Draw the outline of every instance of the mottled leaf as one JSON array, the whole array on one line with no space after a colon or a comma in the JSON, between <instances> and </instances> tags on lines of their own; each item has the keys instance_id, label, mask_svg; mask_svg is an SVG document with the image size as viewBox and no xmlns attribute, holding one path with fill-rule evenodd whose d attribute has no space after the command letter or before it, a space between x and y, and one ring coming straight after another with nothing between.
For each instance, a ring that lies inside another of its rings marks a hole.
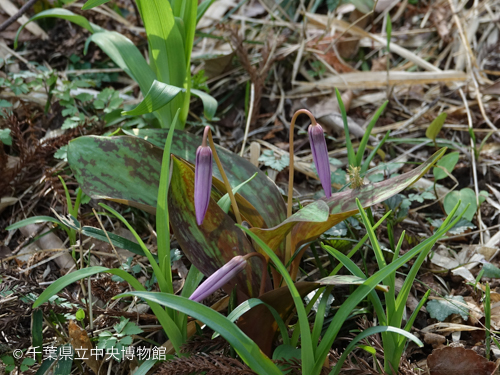
<instances>
[{"instance_id":1,"label":"mottled leaf","mask_svg":"<svg viewBox=\"0 0 500 375\"><path fill-rule=\"evenodd\" d=\"M151 147L150 143L160 148L164 147L168 130L158 129L138 129L128 133L136 137L96 137L92 136L80 137L70 142L68 148L68 161L80 185L86 194L94 198L109 198L144 209L148 212L155 213L162 150L155 147ZM261 171L246 160L222 148L217 146L219 156L230 183L234 188L257 172L257 176L239 191L242 197L246 199L264 219L268 228L279 224L286 219L286 207L283 199L275 184ZM197 147L201 144L201 138L183 131L175 131L171 153L194 164ZM213 167L214 176L221 179L218 169ZM119 164L126 161L132 168ZM145 172L135 172L136 168ZM216 185L217 189L224 193L220 188ZM139 137L149 142L135 138Z\"/></svg>"},{"instance_id":2,"label":"mottled leaf","mask_svg":"<svg viewBox=\"0 0 500 375\"><path fill-rule=\"evenodd\" d=\"M177 158L173 157L172 175L169 194L169 206L170 220L173 231L185 255L204 275L209 276L215 272L235 256L248 254L256 251L243 232L235 226L234 220L215 203L221 197L212 195L207 212L202 225L197 225L194 204L194 172L190 167ZM249 265L232 280L231 287L238 284L238 290L245 294L246 299L250 297L257 297L260 289L262 264L260 259L251 259ZM272 288L269 281L268 289Z\"/></svg>"},{"instance_id":3,"label":"mottled leaf","mask_svg":"<svg viewBox=\"0 0 500 375\"><path fill-rule=\"evenodd\" d=\"M277 249L291 229L292 237L292 252L297 249L302 245L313 240L324 232L357 212L356 199L359 199L363 207L368 207L381 202L396 194L414 183L428 171L431 167L444 153L446 149L442 149L437 152L423 164L409 172L381 182L372 184L365 185L359 188L348 190L334 194L329 198L320 199L328 205L331 214L326 222L309 222L305 221L292 224L285 222L270 229L252 228L251 231L255 233L267 243L273 250ZM302 253L305 251L305 247L295 258L294 263L299 263Z\"/></svg>"}]
</instances>

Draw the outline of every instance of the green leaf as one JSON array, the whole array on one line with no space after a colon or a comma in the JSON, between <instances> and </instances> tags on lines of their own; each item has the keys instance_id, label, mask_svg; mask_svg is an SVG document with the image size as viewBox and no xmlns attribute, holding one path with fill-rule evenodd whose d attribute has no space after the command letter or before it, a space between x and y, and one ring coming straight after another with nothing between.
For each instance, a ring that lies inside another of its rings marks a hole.
<instances>
[{"instance_id":1,"label":"green leaf","mask_svg":"<svg viewBox=\"0 0 500 375\"><path fill-rule=\"evenodd\" d=\"M196 24L198 24L198 23L201 19L210 6L213 4L215 0L204 0L198 5L197 9Z\"/></svg>"},{"instance_id":2,"label":"green leaf","mask_svg":"<svg viewBox=\"0 0 500 375\"><path fill-rule=\"evenodd\" d=\"M95 266L81 269L65 275L57 280L46 288L34 303L32 308L34 309L47 301L65 287L81 279L91 276L95 274L104 272L119 276L130 284L134 289L144 291L145 289L143 285L132 276L126 272L120 269L110 269L105 267ZM183 342L182 335L175 323L169 316L163 308L156 304L152 303L148 303L170 339L177 353L180 353L180 347Z\"/></svg>"},{"instance_id":3,"label":"green leaf","mask_svg":"<svg viewBox=\"0 0 500 375\"><path fill-rule=\"evenodd\" d=\"M1 357L2 362L7 365L14 365L15 363L14 358L11 356L5 355Z\"/></svg>"},{"instance_id":4,"label":"green leaf","mask_svg":"<svg viewBox=\"0 0 500 375\"><path fill-rule=\"evenodd\" d=\"M335 91L338 103L341 113L344 126L344 130L346 138L346 145L348 156L348 161L350 166L356 166L356 157L352 143L350 137L346 111L342 99L341 94L336 87Z\"/></svg>"},{"instance_id":5,"label":"green leaf","mask_svg":"<svg viewBox=\"0 0 500 375\"><path fill-rule=\"evenodd\" d=\"M275 155L274 151L270 150L265 150L262 154L257 160L263 162L265 166L272 168L279 172L283 170L289 166L289 155Z\"/></svg>"},{"instance_id":6,"label":"green leaf","mask_svg":"<svg viewBox=\"0 0 500 375\"><path fill-rule=\"evenodd\" d=\"M482 270L484 271L482 276L484 277L491 278L500 278L500 269L491 263L487 262L486 261L483 265Z\"/></svg>"},{"instance_id":7,"label":"green leaf","mask_svg":"<svg viewBox=\"0 0 500 375\"><path fill-rule=\"evenodd\" d=\"M133 79L138 83L142 93L145 95L151 87L156 78L155 74L148 64L139 50L128 38L116 32L102 31L91 35L87 41L87 45L91 42L95 43L110 57L113 62L121 68Z\"/></svg>"},{"instance_id":8,"label":"green leaf","mask_svg":"<svg viewBox=\"0 0 500 375\"><path fill-rule=\"evenodd\" d=\"M448 171L450 175L453 171L453 170L459 159L459 152L453 152L444 156L437 162L436 167L432 170L436 181L447 177L448 175L442 168Z\"/></svg>"},{"instance_id":9,"label":"green leaf","mask_svg":"<svg viewBox=\"0 0 500 375\"><path fill-rule=\"evenodd\" d=\"M132 132L136 137L106 137L84 136L71 141L68 146L68 160L78 182L85 193L93 198L113 199L122 203L130 204L154 214L157 203L157 189L160 176L162 152L167 136L167 129L137 129ZM258 173L254 179L240 189L239 194L248 201L263 218L266 226L274 226L286 219L286 207L283 199L275 184L261 171L245 159L216 146L222 164L231 185L235 186L254 174ZM201 138L182 131L175 131L171 153L193 163L195 162L196 150L201 143ZM213 168L214 177L221 178L218 169Z\"/></svg>"},{"instance_id":10,"label":"green leaf","mask_svg":"<svg viewBox=\"0 0 500 375\"><path fill-rule=\"evenodd\" d=\"M100 28L98 26L91 24L84 16L77 15L70 11L62 8L55 8L43 11L37 14L19 28L16 34L14 42L14 48L17 48L18 37L25 26L30 22L45 18L49 18L52 17L64 19L74 23L86 29L91 33L93 33Z\"/></svg>"},{"instance_id":11,"label":"green leaf","mask_svg":"<svg viewBox=\"0 0 500 375\"><path fill-rule=\"evenodd\" d=\"M233 323L219 313L208 307L180 296L172 295L163 293L147 292L129 292L114 297L136 296L182 312L196 319L201 321L225 338L231 345L246 364L253 370L260 374L273 375L282 375L281 371L262 353L257 345L251 340Z\"/></svg>"},{"instance_id":12,"label":"green leaf","mask_svg":"<svg viewBox=\"0 0 500 375\"><path fill-rule=\"evenodd\" d=\"M301 357L301 349L299 348L294 347L288 344L282 344L277 347L273 353L273 360L283 360L300 359Z\"/></svg>"},{"instance_id":13,"label":"green leaf","mask_svg":"<svg viewBox=\"0 0 500 375\"><path fill-rule=\"evenodd\" d=\"M20 221L9 226L4 229L9 230L13 230L32 224L51 222L57 224L61 226L65 225L58 220L48 216L34 216L36 217L31 217Z\"/></svg>"},{"instance_id":14,"label":"green leaf","mask_svg":"<svg viewBox=\"0 0 500 375\"><path fill-rule=\"evenodd\" d=\"M435 142L437 136L441 130L445 122L447 117L447 113L443 112L436 117L429 126L426 131L426 137L434 141Z\"/></svg>"},{"instance_id":15,"label":"green leaf","mask_svg":"<svg viewBox=\"0 0 500 375\"><path fill-rule=\"evenodd\" d=\"M237 320L243 315L249 311L256 306L263 305L267 307L273 316L282 334L282 338L285 344L289 344L289 338L287 333L287 329L285 324L279 313L271 306L260 299L256 298L252 298L243 302L232 311L226 318L232 322L234 322ZM218 336L218 332L213 334L212 339L216 338Z\"/></svg>"},{"instance_id":16,"label":"green leaf","mask_svg":"<svg viewBox=\"0 0 500 375\"><path fill-rule=\"evenodd\" d=\"M141 246L134 242L118 235L108 232L107 233L112 244L116 247L120 248L125 249L137 255L146 256ZM87 226L82 227L82 234L99 240L104 242L109 243L108 239L105 233L100 229ZM156 260L158 259L156 255L152 254L153 258Z\"/></svg>"},{"instance_id":17,"label":"green leaf","mask_svg":"<svg viewBox=\"0 0 500 375\"><path fill-rule=\"evenodd\" d=\"M204 113L205 117L209 120L213 120L212 119L216 112L218 105L218 103L216 99L210 95L203 91L195 89L191 89L191 94L192 94L198 97L202 100L204 108Z\"/></svg>"},{"instance_id":18,"label":"green leaf","mask_svg":"<svg viewBox=\"0 0 500 375\"><path fill-rule=\"evenodd\" d=\"M75 315L76 320L81 321L85 319L85 311L82 309L78 309Z\"/></svg>"},{"instance_id":19,"label":"green leaf","mask_svg":"<svg viewBox=\"0 0 500 375\"><path fill-rule=\"evenodd\" d=\"M298 322L300 328L302 349L302 368L304 373L310 373L314 365L315 359L315 344L313 345L307 314L303 302L302 297L295 285L293 280L286 268L278 257L271 248L264 243L259 237L248 229L240 225L236 225L241 229L255 241L261 249L269 258L275 266L278 272L280 273L289 289L291 295L296 309L297 310Z\"/></svg>"},{"instance_id":20,"label":"green leaf","mask_svg":"<svg viewBox=\"0 0 500 375\"><path fill-rule=\"evenodd\" d=\"M66 344L58 347L59 354L58 356L58 360L54 368L54 374L61 375L70 375L72 367L74 352L73 348L72 348L71 344ZM69 352L73 354L73 355L69 356L62 357L62 353L67 353ZM67 348L63 351L63 347Z\"/></svg>"},{"instance_id":21,"label":"green leaf","mask_svg":"<svg viewBox=\"0 0 500 375\"><path fill-rule=\"evenodd\" d=\"M37 309L33 310L32 317L32 323L31 327L32 337L32 346L35 348L41 349L34 352L40 351L43 346L43 313L41 309ZM36 353L37 360L41 361L43 355Z\"/></svg>"},{"instance_id":22,"label":"green leaf","mask_svg":"<svg viewBox=\"0 0 500 375\"><path fill-rule=\"evenodd\" d=\"M222 210L226 213L228 213L231 206L231 203L228 192L225 195L221 197L217 203ZM234 195L246 184L256 177L258 173L256 172L255 174L248 179L232 189L232 191Z\"/></svg>"},{"instance_id":23,"label":"green leaf","mask_svg":"<svg viewBox=\"0 0 500 375\"><path fill-rule=\"evenodd\" d=\"M12 144L12 138L10 134L11 133L11 129L0 129L0 140L4 145L11 146Z\"/></svg>"},{"instance_id":24,"label":"green leaf","mask_svg":"<svg viewBox=\"0 0 500 375\"><path fill-rule=\"evenodd\" d=\"M382 202L411 185L424 175L441 156L445 152L445 148L437 152L424 163L418 167L409 172L381 182L362 186L355 190L347 190L333 194L330 198L322 200L328 205L329 211L329 217L327 221L321 222L310 222L304 221L296 223L292 223L284 221L279 225L272 228L251 228L251 231L255 233L261 238L273 249L277 248L291 229L292 237L292 249L297 249L302 245L311 241L335 225L358 212L356 201L357 197L364 207L370 206L379 202ZM301 255L296 255L296 263L300 262ZM304 247L301 252L305 251Z\"/></svg>"},{"instance_id":25,"label":"green leaf","mask_svg":"<svg viewBox=\"0 0 500 375\"><path fill-rule=\"evenodd\" d=\"M414 335L402 329L396 327L386 326L375 326L363 330L363 332L356 336L349 344L343 352L336 365L331 373L332 375L336 375L340 374L341 369L344 362L347 357L352 351L356 346L358 342L372 335L379 333L391 332L396 333L410 339L418 345L418 346L423 347L423 343Z\"/></svg>"},{"instance_id":26,"label":"green leaf","mask_svg":"<svg viewBox=\"0 0 500 375\"><path fill-rule=\"evenodd\" d=\"M428 302L426 307L431 317L436 319L442 322L449 316L453 314L459 314L464 320L468 320L468 310L463 296L448 296L443 299L436 300L432 300ZM453 301L460 302L462 305L453 302Z\"/></svg>"},{"instance_id":27,"label":"green leaf","mask_svg":"<svg viewBox=\"0 0 500 375\"><path fill-rule=\"evenodd\" d=\"M121 332L121 334L126 335L137 335L143 332L144 331L133 322L128 322L125 326Z\"/></svg>"},{"instance_id":28,"label":"green leaf","mask_svg":"<svg viewBox=\"0 0 500 375\"><path fill-rule=\"evenodd\" d=\"M388 276L428 247L431 247L438 239L444 235L449 228L455 224L458 218L453 221L449 217L439 229L435 232L433 236L427 238L414 248L392 262L383 269L377 272L369 278L348 297L340 307L322 338L322 340L317 349L316 356L315 373L319 373L322 367L324 360L328 354L335 339L343 324L350 314L353 309L372 291L374 287ZM337 257L345 256L336 250L332 249L333 254Z\"/></svg>"},{"instance_id":29,"label":"green leaf","mask_svg":"<svg viewBox=\"0 0 500 375\"><path fill-rule=\"evenodd\" d=\"M248 254L255 251L253 247L244 234L237 228L232 218L223 212L214 199L214 192L202 225L197 225L194 202L194 171L181 160L173 157L170 188L168 193L169 199L169 216L172 230L186 257L207 277L214 273L235 256ZM236 276L229 284L233 287L237 283L239 291L250 297L257 297L260 289L262 269L261 260L253 258L249 260L250 265Z\"/></svg>"},{"instance_id":30,"label":"green leaf","mask_svg":"<svg viewBox=\"0 0 500 375\"><path fill-rule=\"evenodd\" d=\"M356 166L361 166L364 152L366 148L372 130L380 116L385 109L389 101L385 101L374 114L368 125L360 143L356 156Z\"/></svg>"},{"instance_id":31,"label":"green leaf","mask_svg":"<svg viewBox=\"0 0 500 375\"><path fill-rule=\"evenodd\" d=\"M346 2L353 4L359 12L366 14L369 13L374 9L374 5L375 5L373 0L349 0Z\"/></svg>"},{"instance_id":32,"label":"green leaf","mask_svg":"<svg viewBox=\"0 0 500 375\"><path fill-rule=\"evenodd\" d=\"M127 115L136 116L141 115L159 110L173 100L182 90L181 88L160 82L155 80L151 86L145 97L141 103L132 110L122 112L122 115Z\"/></svg>"},{"instance_id":33,"label":"green leaf","mask_svg":"<svg viewBox=\"0 0 500 375\"><path fill-rule=\"evenodd\" d=\"M98 6L106 3L110 1L111 0L89 0L83 5L82 10L86 10L91 9Z\"/></svg>"},{"instance_id":34,"label":"green leaf","mask_svg":"<svg viewBox=\"0 0 500 375\"><path fill-rule=\"evenodd\" d=\"M390 47L391 38L392 32L392 23L391 18L389 13L388 15L387 13L386 35L387 33L387 50L389 53Z\"/></svg>"},{"instance_id":35,"label":"green leaf","mask_svg":"<svg viewBox=\"0 0 500 375\"><path fill-rule=\"evenodd\" d=\"M445 198L443 203L446 213L449 214L455 205L461 200L461 204L458 211L460 211L464 209L468 206L466 211L463 216L466 219L470 222L473 218L477 210L476 196L474 191L469 188L465 188L459 191L452 191L447 194Z\"/></svg>"},{"instance_id":36,"label":"green leaf","mask_svg":"<svg viewBox=\"0 0 500 375\"><path fill-rule=\"evenodd\" d=\"M183 36L176 24L170 2L161 0L138 0L137 4L146 29L149 44L150 58L150 65L159 81L182 89L187 81L187 66ZM180 95L169 103L164 110L168 121L172 120L177 109L181 108L180 122L184 124L187 114L182 111L184 97Z\"/></svg>"}]
</instances>

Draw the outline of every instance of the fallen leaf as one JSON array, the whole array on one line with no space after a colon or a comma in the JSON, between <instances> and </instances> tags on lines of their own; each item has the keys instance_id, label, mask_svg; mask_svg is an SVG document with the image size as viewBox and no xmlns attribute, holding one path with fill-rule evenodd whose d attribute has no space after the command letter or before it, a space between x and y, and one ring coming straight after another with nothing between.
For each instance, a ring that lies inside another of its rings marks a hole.
<instances>
[{"instance_id":1,"label":"fallen leaf","mask_svg":"<svg viewBox=\"0 0 500 375\"><path fill-rule=\"evenodd\" d=\"M454 375L458 374L463 375L492 375L496 369L496 364L477 354L475 351L458 347L446 347L442 349L436 349L427 359L427 363L430 375Z\"/></svg>"},{"instance_id":2,"label":"fallen leaf","mask_svg":"<svg viewBox=\"0 0 500 375\"><path fill-rule=\"evenodd\" d=\"M94 348L89 338L86 330L81 328L72 320L70 320L69 325L69 334L71 343L75 351L76 357L82 359L94 372L94 373L99 375L99 370L101 366L101 361L98 361L95 356L91 355L91 350Z\"/></svg>"}]
</instances>

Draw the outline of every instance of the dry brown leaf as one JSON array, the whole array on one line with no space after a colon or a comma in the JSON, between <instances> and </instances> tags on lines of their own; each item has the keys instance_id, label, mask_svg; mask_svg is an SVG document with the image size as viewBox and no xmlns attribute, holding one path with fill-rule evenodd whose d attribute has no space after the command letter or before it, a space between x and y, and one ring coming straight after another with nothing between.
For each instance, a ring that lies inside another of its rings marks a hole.
<instances>
[{"instance_id":1,"label":"dry brown leaf","mask_svg":"<svg viewBox=\"0 0 500 375\"><path fill-rule=\"evenodd\" d=\"M95 356L91 355L91 353L93 346L89 338L86 330L81 328L72 320L70 320L68 329L71 343L73 347L78 358L80 358L93 370L95 374L99 375L99 370L101 366L102 361L98 361Z\"/></svg>"},{"instance_id":2,"label":"dry brown leaf","mask_svg":"<svg viewBox=\"0 0 500 375\"><path fill-rule=\"evenodd\" d=\"M436 349L427 359L427 364L429 369L430 375L490 375L494 373L496 369L496 364L477 354L475 351L458 347L446 347L442 349Z\"/></svg>"}]
</instances>

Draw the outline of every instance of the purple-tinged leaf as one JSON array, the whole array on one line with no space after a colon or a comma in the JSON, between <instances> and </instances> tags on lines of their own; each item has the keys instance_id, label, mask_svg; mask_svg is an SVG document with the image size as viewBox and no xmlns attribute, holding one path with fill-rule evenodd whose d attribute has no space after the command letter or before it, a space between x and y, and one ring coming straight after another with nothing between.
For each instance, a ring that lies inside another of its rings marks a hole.
<instances>
[{"instance_id":1,"label":"purple-tinged leaf","mask_svg":"<svg viewBox=\"0 0 500 375\"><path fill-rule=\"evenodd\" d=\"M235 222L215 202L221 197L213 191L205 218L202 225L197 225L194 203L194 173L192 167L180 159L173 157L172 175L169 196L169 206L170 220L173 231L186 257L206 276L210 276L236 256L256 252L243 232L235 226ZM251 258L246 268L229 283L231 286L238 285L238 291L243 293L242 299L257 297L260 289L262 264L260 260ZM269 281L267 291L272 287Z\"/></svg>"}]
</instances>

